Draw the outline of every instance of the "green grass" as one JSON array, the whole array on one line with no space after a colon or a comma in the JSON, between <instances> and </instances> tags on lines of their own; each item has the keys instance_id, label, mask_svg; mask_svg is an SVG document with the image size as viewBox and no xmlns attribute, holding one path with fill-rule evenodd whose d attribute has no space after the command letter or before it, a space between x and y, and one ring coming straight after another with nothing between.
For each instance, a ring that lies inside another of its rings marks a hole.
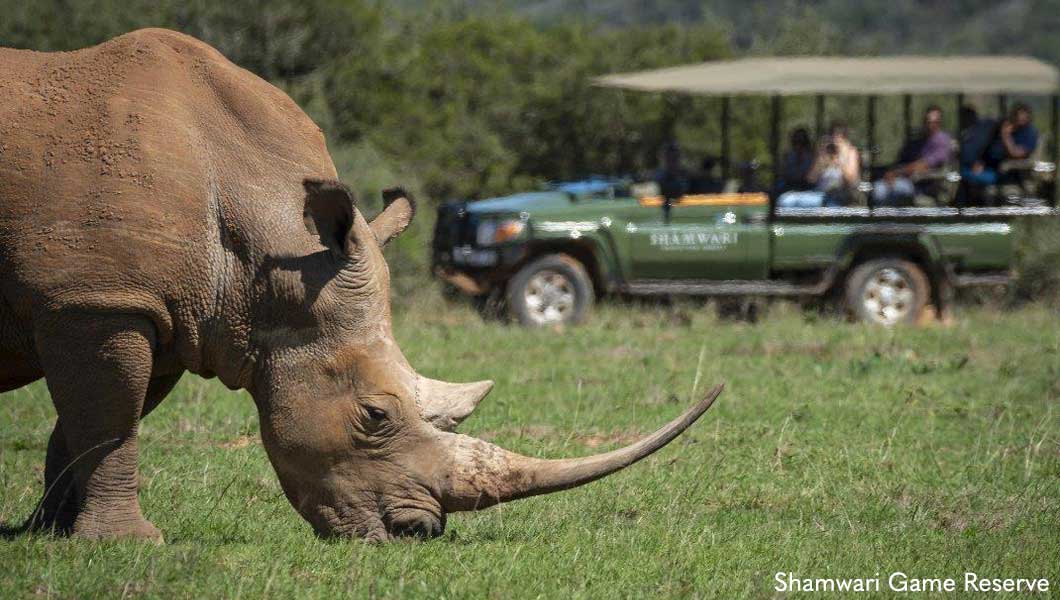
<instances>
[{"instance_id":1,"label":"green grass","mask_svg":"<svg viewBox=\"0 0 1060 600\"><path fill-rule=\"evenodd\" d=\"M902 571L914 576L958 578L967 570L991 577L1044 577L1060 589L1060 442L1056 404L1060 394L1060 331L1054 311L1033 306L1008 314L976 309L958 310L955 325L890 331L806 317L782 306L757 325L717 321L710 310L690 303L665 309L605 303L588 326L565 331L530 331L482 321L466 306L447 306L427 295L396 301L395 332L407 356L424 374L458 380L494 378L498 387L462 429L526 454L545 456L579 455L614 447L669 420L717 381L728 385L718 403L689 433L642 464L585 488L451 517L445 536L426 543L403 542L374 546L355 541L319 541L285 501L257 437L257 419L251 398L189 375L142 427L142 503L147 516L166 533L166 546L86 542L40 536L0 540L0 597L304 597L369 596L503 598L516 597L773 596L773 573L792 571L804 577L854 577ZM46 440L54 417L46 390L39 384L0 396L0 523L17 523L30 513L39 496Z\"/></svg>"}]
</instances>

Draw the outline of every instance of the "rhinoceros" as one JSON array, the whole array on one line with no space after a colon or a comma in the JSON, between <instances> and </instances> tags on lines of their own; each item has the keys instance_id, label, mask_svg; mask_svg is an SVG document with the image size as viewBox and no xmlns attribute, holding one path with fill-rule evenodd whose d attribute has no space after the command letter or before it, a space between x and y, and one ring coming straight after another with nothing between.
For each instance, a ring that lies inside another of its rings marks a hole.
<instances>
[{"instance_id":1,"label":"rhinoceros","mask_svg":"<svg viewBox=\"0 0 1060 600\"><path fill-rule=\"evenodd\" d=\"M674 439L708 409L721 386L655 433L625 448L581 459L551 460L526 457L452 431L492 388L492 382L450 383L419 376L403 355L392 335L388 268L381 248L409 225L415 210L411 197L397 188L384 193L384 209L370 222L361 214L348 187L339 182L321 131L287 95L198 40L173 31L148 28L69 54L0 49L0 393L44 377L58 416L47 447L43 498L24 528L57 531L88 538L138 537L161 541L161 532L143 516L138 500L138 426L187 371L249 392L258 409L262 442L288 500L318 534L352 536L379 541L403 535L433 537L443 532L447 512L481 509L496 503L580 486L638 461Z\"/></svg>"}]
</instances>

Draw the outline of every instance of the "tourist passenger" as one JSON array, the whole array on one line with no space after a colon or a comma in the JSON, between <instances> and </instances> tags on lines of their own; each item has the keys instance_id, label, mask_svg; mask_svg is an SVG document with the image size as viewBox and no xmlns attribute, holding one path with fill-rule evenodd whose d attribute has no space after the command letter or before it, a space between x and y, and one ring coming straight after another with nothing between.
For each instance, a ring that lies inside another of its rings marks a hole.
<instances>
[{"instance_id":1,"label":"tourist passenger","mask_svg":"<svg viewBox=\"0 0 1060 600\"><path fill-rule=\"evenodd\" d=\"M959 155L958 160L961 177L961 183L957 200L958 204L966 206L984 205L984 184L978 179L974 170L978 164L980 174L982 170L982 162L989 146L997 134L997 121L987 117L980 117L975 108L969 105L961 106L959 121Z\"/></svg>"},{"instance_id":2,"label":"tourist passenger","mask_svg":"<svg viewBox=\"0 0 1060 600\"><path fill-rule=\"evenodd\" d=\"M801 191L814 189L814 185L808 178L815 161L815 153L807 128L799 127L791 131L788 151L784 155L781 166L780 189L784 191Z\"/></svg>"},{"instance_id":3,"label":"tourist passenger","mask_svg":"<svg viewBox=\"0 0 1060 600\"><path fill-rule=\"evenodd\" d=\"M718 161L716 157L708 155L704 157L701 163L700 170L691 177L689 188L689 193L696 194L714 194L722 192L725 186L725 182L715 174Z\"/></svg>"},{"instance_id":4,"label":"tourist passenger","mask_svg":"<svg viewBox=\"0 0 1060 600\"><path fill-rule=\"evenodd\" d=\"M974 107L966 105L961 108L959 120L960 129L959 136L960 144L959 163L963 176L973 168L975 164L982 161L987 150L997 133L997 121L990 118L981 118Z\"/></svg>"},{"instance_id":5,"label":"tourist passenger","mask_svg":"<svg viewBox=\"0 0 1060 600\"><path fill-rule=\"evenodd\" d=\"M663 221L669 224L672 205L680 201L681 197L690 192L691 177L688 171L684 168L680 146L673 140L662 148L662 164L656 172L654 179L658 186L663 200Z\"/></svg>"},{"instance_id":6,"label":"tourist passenger","mask_svg":"<svg viewBox=\"0 0 1060 600\"><path fill-rule=\"evenodd\" d=\"M849 203L860 179L860 160L857 150L850 141L846 124L840 121L834 121L829 129L829 134L821 141L813 165L805 178L814 188L807 191L789 191L782 194L777 201L779 207L805 207L842 206Z\"/></svg>"},{"instance_id":7,"label":"tourist passenger","mask_svg":"<svg viewBox=\"0 0 1060 600\"><path fill-rule=\"evenodd\" d=\"M954 142L951 136L942 129L942 109L932 104L924 113L923 127L918 136L907 141L900 152L898 163L884 174L883 178L875 183L873 192L875 204L879 206L894 206L911 204L918 190L913 180L916 176L944 167L952 158Z\"/></svg>"},{"instance_id":8,"label":"tourist passenger","mask_svg":"<svg viewBox=\"0 0 1060 600\"><path fill-rule=\"evenodd\" d=\"M669 142L661 149L661 164L653 177L659 187L660 193L664 198L676 201L688 192L691 178L689 172L684 166L680 146L675 142Z\"/></svg>"},{"instance_id":9,"label":"tourist passenger","mask_svg":"<svg viewBox=\"0 0 1060 600\"><path fill-rule=\"evenodd\" d=\"M970 167L967 172L962 174L969 183L985 186L999 183L999 169L1003 161L1029 158L1036 149L1038 142L1038 133L1032 122L1032 114L1028 105L1018 102L1007 117L999 126L996 135L983 154Z\"/></svg>"}]
</instances>

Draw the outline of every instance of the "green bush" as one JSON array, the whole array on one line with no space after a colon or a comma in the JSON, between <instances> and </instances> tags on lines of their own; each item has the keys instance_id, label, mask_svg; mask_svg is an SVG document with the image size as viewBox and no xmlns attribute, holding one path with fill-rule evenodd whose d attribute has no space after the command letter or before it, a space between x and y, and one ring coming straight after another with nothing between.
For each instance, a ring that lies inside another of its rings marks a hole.
<instances>
[{"instance_id":1,"label":"green bush","mask_svg":"<svg viewBox=\"0 0 1060 600\"><path fill-rule=\"evenodd\" d=\"M1035 301L1043 301L1053 306L1060 307L1060 219L1027 218L1018 224L1015 247L1017 270L1016 277L1011 290L1013 299L1018 302Z\"/></svg>"}]
</instances>

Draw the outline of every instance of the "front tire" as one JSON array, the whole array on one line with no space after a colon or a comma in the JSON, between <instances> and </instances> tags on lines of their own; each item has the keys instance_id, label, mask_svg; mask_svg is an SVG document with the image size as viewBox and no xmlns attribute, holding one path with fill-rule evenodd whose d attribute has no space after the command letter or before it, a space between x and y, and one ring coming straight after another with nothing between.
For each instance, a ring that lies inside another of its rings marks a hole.
<instances>
[{"instance_id":1,"label":"front tire","mask_svg":"<svg viewBox=\"0 0 1060 600\"><path fill-rule=\"evenodd\" d=\"M567 255L551 254L534 260L518 271L508 284L507 302L513 316L524 326L535 327L578 324L586 318L594 301L594 292L591 280L581 263Z\"/></svg>"},{"instance_id":2,"label":"front tire","mask_svg":"<svg viewBox=\"0 0 1060 600\"><path fill-rule=\"evenodd\" d=\"M909 261L895 258L882 258L867 261L857 266L847 279L845 294L847 309L857 320L887 326L902 324L914 324L921 318L930 297L930 283L923 270L917 265Z\"/></svg>"}]
</instances>

